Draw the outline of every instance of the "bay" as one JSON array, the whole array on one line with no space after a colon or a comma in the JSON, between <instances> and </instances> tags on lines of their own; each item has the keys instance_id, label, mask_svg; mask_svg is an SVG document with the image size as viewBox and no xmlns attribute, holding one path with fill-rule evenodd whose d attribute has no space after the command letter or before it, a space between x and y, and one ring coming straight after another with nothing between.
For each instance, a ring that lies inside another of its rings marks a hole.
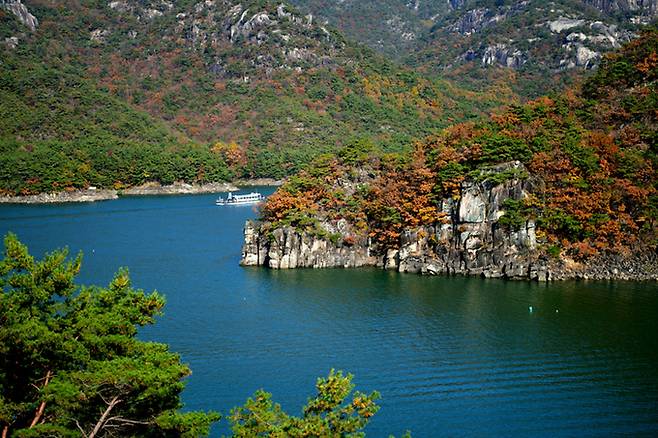
<instances>
[{"instance_id":1,"label":"bay","mask_svg":"<svg viewBox=\"0 0 658 438\"><path fill-rule=\"evenodd\" d=\"M415 437L452 436L606 436L622 434L654 436L658 434L658 288L655 283L605 282L571 282L548 284L467 278L426 278L371 269L274 271L239 267L243 222L258 215L252 206L216 207L215 195L131 197L91 204L0 205L0 233L15 232L36 256L67 245L73 254L84 251L81 283L106 285L120 266L129 266L134 286L150 291L156 289L168 297L164 316L153 326L140 331L141 338L168 343L193 369L183 396L187 409L215 409L227 415L231 407L243 403L257 388L266 388L288 412L297 413L314 389L315 379L334 368L354 373L357 390L381 392L381 409L366 431L376 437L412 431ZM218 435L230 432L224 419L212 433Z\"/></svg>"}]
</instances>

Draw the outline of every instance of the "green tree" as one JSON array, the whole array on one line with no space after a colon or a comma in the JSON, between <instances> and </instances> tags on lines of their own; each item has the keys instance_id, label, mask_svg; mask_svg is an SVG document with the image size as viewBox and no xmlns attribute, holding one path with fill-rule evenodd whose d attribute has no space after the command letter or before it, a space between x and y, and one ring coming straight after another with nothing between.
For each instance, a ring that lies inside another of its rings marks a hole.
<instances>
[{"instance_id":1,"label":"green tree","mask_svg":"<svg viewBox=\"0 0 658 438\"><path fill-rule=\"evenodd\" d=\"M77 286L74 281L81 264L81 255L69 260L67 250L54 251L37 262L13 234L5 237L5 253L0 265L0 431L1 437L72 436L123 436L194 437L207 435L211 424L220 419L217 413L181 413L180 394L184 386L182 379L191 372L165 344L139 341L136 337L138 327L154 323L154 317L160 314L164 305L164 298L155 292L148 294L132 288L127 270L120 270L107 288Z\"/></svg>"},{"instance_id":2,"label":"green tree","mask_svg":"<svg viewBox=\"0 0 658 438\"><path fill-rule=\"evenodd\" d=\"M362 430L367 424L369 420L379 409L375 402L380 397L376 391L368 395L358 392L353 393L351 402L346 401L354 387L351 374L343 375L341 371L336 372L332 370L327 378L319 378L316 385L317 395L308 401L301 417L290 416L282 410L280 405L272 402L271 394L260 390L242 406L232 410L230 418L234 437L255 437L259 436L276 437L362 437L366 435Z\"/></svg>"}]
</instances>

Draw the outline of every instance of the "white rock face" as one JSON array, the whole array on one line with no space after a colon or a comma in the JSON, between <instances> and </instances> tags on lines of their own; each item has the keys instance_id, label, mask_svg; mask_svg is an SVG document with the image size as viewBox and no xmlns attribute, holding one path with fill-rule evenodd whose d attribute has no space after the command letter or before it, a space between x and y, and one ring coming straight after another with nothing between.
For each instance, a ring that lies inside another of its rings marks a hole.
<instances>
[{"instance_id":1,"label":"white rock face","mask_svg":"<svg viewBox=\"0 0 658 438\"><path fill-rule=\"evenodd\" d=\"M110 1L112 2L108 3L109 8L116 10L120 12L126 12L131 10L133 8L125 1Z\"/></svg>"},{"instance_id":2,"label":"white rock face","mask_svg":"<svg viewBox=\"0 0 658 438\"><path fill-rule=\"evenodd\" d=\"M588 38L588 36L581 32L579 33L574 32L566 36L566 41L571 42L586 41Z\"/></svg>"},{"instance_id":3,"label":"white rock face","mask_svg":"<svg viewBox=\"0 0 658 438\"><path fill-rule=\"evenodd\" d=\"M511 48L504 44L496 44L487 47L482 56L482 64L485 66L499 64L506 67L517 69L521 67L526 63L527 59L526 55L522 51Z\"/></svg>"},{"instance_id":4,"label":"white rock face","mask_svg":"<svg viewBox=\"0 0 658 438\"><path fill-rule=\"evenodd\" d=\"M16 37L15 36L11 37L5 38L5 45L10 49L15 49L17 46L18 48L19 41L20 40Z\"/></svg>"},{"instance_id":5,"label":"white rock face","mask_svg":"<svg viewBox=\"0 0 658 438\"><path fill-rule=\"evenodd\" d=\"M0 0L0 7L14 14L19 20L23 24L28 27L31 31L35 31L38 26L38 21L36 17L30 13L25 5L21 3L21 0Z\"/></svg>"},{"instance_id":6,"label":"white rock face","mask_svg":"<svg viewBox=\"0 0 658 438\"><path fill-rule=\"evenodd\" d=\"M97 43L101 43L105 42L106 38L110 33L108 30L102 29L95 29L90 32L90 41Z\"/></svg>"},{"instance_id":7,"label":"white rock face","mask_svg":"<svg viewBox=\"0 0 658 438\"><path fill-rule=\"evenodd\" d=\"M144 11L145 13L145 17L149 20L151 20L155 18L163 16L163 13L160 11L156 9L148 9Z\"/></svg>"},{"instance_id":8,"label":"white rock face","mask_svg":"<svg viewBox=\"0 0 658 438\"><path fill-rule=\"evenodd\" d=\"M584 46L579 46L577 49L576 58L576 62L578 66L588 67L589 66L600 58L600 54Z\"/></svg>"},{"instance_id":9,"label":"white rock face","mask_svg":"<svg viewBox=\"0 0 658 438\"><path fill-rule=\"evenodd\" d=\"M463 192L459 205L459 221L465 223L475 223L484 221L486 217L486 203L483 195L479 190L477 185L473 186L467 187Z\"/></svg>"},{"instance_id":10,"label":"white rock face","mask_svg":"<svg viewBox=\"0 0 658 438\"><path fill-rule=\"evenodd\" d=\"M571 29L575 27L581 26L586 22L582 19L578 19L564 18L562 17L557 20L548 23L550 31L556 33L561 33L562 31Z\"/></svg>"},{"instance_id":11,"label":"white rock face","mask_svg":"<svg viewBox=\"0 0 658 438\"><path fill-rule=\"evenodd\" d=\"M286 12L286 5L284 4L280 4L277 8L277 14L278 18L291 18L292 16L292 14L288 12Z\"/></svg>"}]
</instances>

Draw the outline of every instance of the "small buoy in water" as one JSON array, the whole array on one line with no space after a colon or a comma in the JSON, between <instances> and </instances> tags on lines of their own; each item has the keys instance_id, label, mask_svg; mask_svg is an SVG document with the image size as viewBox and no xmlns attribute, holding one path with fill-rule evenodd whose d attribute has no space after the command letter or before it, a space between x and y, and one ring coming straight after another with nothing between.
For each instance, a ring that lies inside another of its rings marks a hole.
<instances>
[{"instance_id":1,"label":"small buoy in water","mask_svg":"<svg viewBox=\"0 0 658 438\"><path fill-rule=\"evenodd\" d=\"M532 313L533 311L533 306L529 306L529 312Z\"/></svg>"}]
</instances>

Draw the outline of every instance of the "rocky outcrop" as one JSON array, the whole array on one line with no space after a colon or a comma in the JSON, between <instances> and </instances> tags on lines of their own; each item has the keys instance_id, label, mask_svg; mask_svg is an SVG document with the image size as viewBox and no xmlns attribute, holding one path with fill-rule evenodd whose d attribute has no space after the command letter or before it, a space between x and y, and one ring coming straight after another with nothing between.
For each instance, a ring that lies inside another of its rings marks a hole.
<instances>
[{"instance_id":1,"label":"rocky outcrop","mask_svg":"<svg viewBox=\"0 0 658 438\"><path fill-rule=\"evenodd\" d=\"M505 213L506 199L520 200L525 198L542 183L526 176L523 164L513 161L485 170L478 179L462 182L460 195L457 199L447 198L440 202L442 220L432 225L406 230L400 236L399 245L394 248L380 248L368 236L356 237L345 220L321 224L322 232L304 232L289 226L272 229L271 224L247 221L244 231L244 243L241 262L242 266L263 266L276 269L313 268L347 268L373 266L401 272L428 275L473 275L491 278L522 279L544 281L574 279L609 280L658 280L658 256L653 252L628 255L603 255L586 263L579 263L571 259L550 257L542 249L542 240L537 237L534 219L528 219L516 228L504 227L499 220ZM501 182L500 175L509 175L508 179Z\"/></svg>"},{"instance_id":2,"label":"rocky outcrop","mask_svg":"<svg viewBox=\"0 0 658 438\"><path fill-rule=\"evenodd\" d=\"M598 9L602 12L607 13L623 12L636 14L650 17L658 15L658 0L585 0L586 3Z\"/></svg>"},{"instance_id":3,"label":"rocky outcrop","mask_svg":"<svg viewBox=\"0 0 658 438\"><path fill-rule=\"evenodd\" d=\"M548 26L551 32L556 33L560 33L566 30L569 30L581 26L585 24L585 20L581 19L577 19L560 17L559 19L552 21L548 21Z\"/></svg>"},{"instance_id":4,"label":"rocky outcrop","mask_svg":"<svg viewBox=\"0 0 658 438\"><path fill-rule=\"evenodd\" d=\"M497 64L510 68L519 69L527 62L527 55L523 52L517 49L511 48L504 44L495 44L486 48L482 56L482 64L485 66Z\"/></svg>"},{"instance_id":5,"label":"rocky outcrop","mask_svg":"<svg viewBox=\"0 0 658 438\"><path fill-rule=\"evenodd\" d=\"M465 11L463 15L455 22L449 28L452 32L456 32L465 35L469 35L473 33L482 31L486 28L493 26L505 20L509 15L519 12L514 10L493 11L487 8L477 8L471 10Z\"/></svg>"},{"instance_id":6,"label":"rocky outcrop","mask_svg":"<svg viewBox=\"0 0 658 438\"><path fill-rule=\"evenodd\" d=\"M0 8L4 9L14 14L18 19L18 20L32 31L35 31L39 23L36 17L29 12L26 6L22 4L21 0L0 0Z\"/></svg>"},{"instance_id":7,"label":"rocky outcrop","mask_svg":"<svg viewBox=\"0 0 658 438\"><path fill-rule=\"evenodd\" d=\"M444 220L440 223L406 231L402 234L397 248L380 248L367 237L345 239L348 224L323 224L326 231L338 231L339 239L333 239L306 232L300 232L289 226L268 231L268 224L247 223L245 230L245 244L243 249L242 264L246 266L265 266L275 269L375 266L410 273L482 275L490 277L549 279L549 275L538 253L534 222L530 219L517 230L506 229L499 224L499 219L505 213L503 205L506 199L521 199L527 196L532 181L515 177L501 183L496 183L486 178L482 181L463 182L459 200L449 198L441 201L440 209ZM518 162L502 164L489 171L493 174L507 173L514 175L511 171L522 171L522 165Z\"/></svg>"},{"instance_id":8,"label":"rocky outcrop","mask_svg":"<svg viewBox=\"0 0 658 438\"><path fill-rule=\"evenodd\" d=\"M301 14L284 3L280 4L254 1L202 0L183 6L162 0L116 0L107 3L115 13L129 15L144 24L162 19L170 20L172 24L163 30L162 38L179 47L213 55L206 57L208 71L217 77L249 82L251 78L240 68L238 72L222 53L230 46L242 47L235 52L244 54L246 63L253 74L263 72L267 77L279 70L292 70L299 71L311 67L335 65L338 52L342 50L344 43L314 18L313 14ZM93 42L101 42L110 34L100 34L96 31L90 37ZM142 32L141 24L130 32ZM116 28L115 32L126 32Z\"/></svg>"},{"instance_id":9,"label":"rocky outcrop","mask_svg":"<svg viewBox=\"0 0 658 438\"><path fill-rule=\"evenodd\" d=\"M567 280L571 279L588 280L612 280L635 281L658 281L658 253L649 251L642 251L637 253L627 254L604 254L589 260L585 263L568 259L552 260L550 270L552 280Z\"/></svg>"},{"instance_id":10,"label":"rocky outcrop","mask_svg":"<svg viewBox=\"0 0 658 438\"><path fill-rule=\"evenodd\" d=\"M270 233L265 232L258 223L248 221L244 230L245 243L241 263L245 266L264 266L274 269L290 269L306 267L313 268L334 268L341 267L345 268L381 265L381 257L371 254L371 247L366 243L347 245L343 243L334 243L329 239L305 232L299 232L291 227L278 228Z\"/></svg>"},{"instance_id":11,"label":"rocky outcrop","mask_svg":"<svg viewBox=\"0 0 658 438\"><path fill-rule=\"evenodd\" d=\"M515 69L519 69L525 65L528 60L528 54L522 51L509 46L505 44L495 44L484 48L481 50L476 50L470 49L461 56L459 60L468 61L472 61L480 59L482 67L493 66L501 66Z\"/></svg>"}]
</instances>

